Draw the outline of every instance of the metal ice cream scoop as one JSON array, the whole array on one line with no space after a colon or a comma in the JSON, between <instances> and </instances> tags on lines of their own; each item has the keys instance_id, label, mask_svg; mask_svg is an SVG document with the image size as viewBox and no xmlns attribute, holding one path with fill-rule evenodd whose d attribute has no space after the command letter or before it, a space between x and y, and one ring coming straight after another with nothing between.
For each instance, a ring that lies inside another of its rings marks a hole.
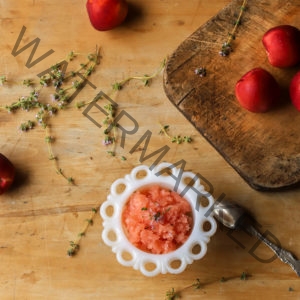
<instances>
[{"instance_id":1,"label":"metal ice cream scoop","mask_svg":"<svg viewBox=\"0 0 300 300\"><path fill-rule=\"evenodd\" d=\"M214 217L225 226L231 229L240 229L244 230L250 234L250 235L254 236L266 244L277 256L280 260L287 264L300 276L300 260L297 260L294 255L290 252L276 245L269 240L257 230L254 226L255 221L252 218L244 208L234 203L224 200L215 203L213 211Z\"/></svg>"}]
</instances>

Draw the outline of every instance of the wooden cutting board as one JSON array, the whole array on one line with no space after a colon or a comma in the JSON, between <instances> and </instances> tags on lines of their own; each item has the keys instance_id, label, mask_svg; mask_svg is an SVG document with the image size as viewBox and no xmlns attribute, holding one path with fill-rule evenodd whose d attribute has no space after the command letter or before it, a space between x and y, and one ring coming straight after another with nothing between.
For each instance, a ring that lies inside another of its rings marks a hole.
<instances>
[{"instance_id":1,"label":"wooden cutting board","mask_svg":"<svg viewBox=\"0 0 300 300\"><path fill-rule=\"evenodd\" d=\"M291 105L288 94L288 86L292 77L300 67L285 69L274 68L268 62L261 40L262 36L269 28L282 24L289 24L300 28L300 0L280 0L248 1L247 8L243 14L241 23L236 32L236 37L232 44L233 51L227 58L219 55L222 44L226 41L240 10L243 1L232 1L232 2L218 14L197 30L183 42L179 46L169 58L164 75L164 86L167 97L240 175L252 188L259 190L272 190L298 186L300 179L300 113ZM271 72L278 81L282 89L282 105L273 111L262 114L255 114L245 110L238 104L234 94L234 87L237 80L245 73L255 67L262 67ZM201 77L195 74L195 69L200 67L206 68L206 77Z\"/></svg>"}]
</instances>

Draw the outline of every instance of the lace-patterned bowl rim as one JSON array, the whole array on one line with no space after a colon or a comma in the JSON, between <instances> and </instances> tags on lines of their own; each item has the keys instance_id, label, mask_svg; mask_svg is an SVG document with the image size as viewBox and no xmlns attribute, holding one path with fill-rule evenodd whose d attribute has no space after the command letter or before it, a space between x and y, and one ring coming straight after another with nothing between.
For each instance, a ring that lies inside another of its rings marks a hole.
<instances>
[{"instance_id":1,"label":"lace-patterned bowl rim","mask_svg":"<svg viewBox=\"0 0 300 300\"><path fill-rule=\"evenodd\" d=\"M217 228L216 222L210 212L214 202L213 196L208 193L200 182L200 180L193 172L184 172L169 163L161 163L150 170L148 166L142 165L136 167L128 174L123 178L117 179L112 185L106 201L101 205L100 214L103 220L103 225L102 238L105 244L111 247L112 251L116 254L116 258L121 265L134 268L146 276L154 276L167 273L178 274L184 271L188 265L194 261L203 258L207 251L207 244ZM164 254L154 254L145 252L139 249L129 242L123 229L122 220L122 214L123 208L131 194L135 191L143 187L147 186L157 184L163 187L173 190L185 198L191 204L193 215L193 228L190 235L183 245L171 252ZM204 197L206 201L199 201Z\"/></svg>"}]
</instances>

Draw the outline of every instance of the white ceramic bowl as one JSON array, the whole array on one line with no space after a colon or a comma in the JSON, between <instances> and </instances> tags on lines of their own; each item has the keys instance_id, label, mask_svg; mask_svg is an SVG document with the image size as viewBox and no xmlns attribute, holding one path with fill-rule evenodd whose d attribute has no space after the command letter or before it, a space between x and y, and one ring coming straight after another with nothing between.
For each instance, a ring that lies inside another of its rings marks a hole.
<instances>
[{"instance_id":1,"label":"white ceramic bowl","mask_svg":"<svg viewBox=\"0 0 300 300\"><path fill-rule=\"evenodd\" d=\"M123 178L117 180L112 184L111 189L106 201L101 205L100 214L103 219L103 227L102 238L105 244L111 247L116 256L118 262L124 266L132 267L147 276L154 276L167 273L177 274L183 272L188 264L190 264L195 260L201 259L207 253L207 244L217 228L216 222L210 212L211 207L214 203L214 199L204 188L201 184L199 178L191 185L189 182L197 175L191 172L183 172L169 163L161 163L150 170L148 166L143 165L136 167L128 174ZM163 187L173 190L185 198L189 203L192 209L193 215L193 227L189 237L180 247L173 251L165 254L154 254L142 251L133 245L128 239L123 229L122 220L122 216L123 208L131 194L137 190L153 184L157 184Z\"/></svg>"}]
</instances>

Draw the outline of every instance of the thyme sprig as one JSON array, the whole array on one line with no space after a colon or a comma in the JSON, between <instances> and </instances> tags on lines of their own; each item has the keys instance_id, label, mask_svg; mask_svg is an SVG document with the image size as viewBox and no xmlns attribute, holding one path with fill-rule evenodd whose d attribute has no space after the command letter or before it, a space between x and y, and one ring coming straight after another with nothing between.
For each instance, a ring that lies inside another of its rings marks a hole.
<instances>
[{"instance_id":1,"label":"thyme sprig","mask_svg":"<svg viewBox=\"0 0 300 300\"><path fill-rule=\"evenodd\" d=\"M117 124L115 124L115 117L117 113L117 107L110 103L106 105L105 104L104 108L108 114L102 122L104 125L104 129L103 133L104 133L103 145L112 147L108 151L107 149L106 153L114 158L116 155L116 151L118 135ZM116 94L118 92L123 88L123 86L133 80L142 81L147 87L150 83L150 81L160 74L166 64L166 57L160 64L159 68L152 75L136 76L131 76L119 82L115 82L112 86L111 90L106 94L113 98ZM76 103L76 107L79 109L91 104L94 100L88 102L82 101ZM121 161L126 161L126 157L121 156Z\"/></svg>"},{"instance_id":2,"label":"thyme sprig","mask_svg":"<svg viewBox=\"0 0 300 300\"><path fill-rule=\"evenodd\" d=\"M0 86L3 86L7 81L7 77L5 75L1 75L0 78Z\"/></svg>"},{"instance_id":3,"label":"thyme sprig","mask_svg":"<svg viewBox=\"0 0 300 300\"><path fill-rule=\"evenodd\" d=\"M246 10L247 0L244 0L241 7L240 6L240 11L237 19L234 23L234 25L233 29L229 34L228 32L228 37L226 41L224 42L220 51L219 52L220 55L223 56L228 56L233 50L232 45L232 41L235 40L236 36L236 32L239 25L241 25L241 19L244 12Z\"/></svg>"},{"instance_id":4,"label":"thyme sprig","mask_svg":"<svg viewBox=\"0 0 300 300\"><path fill-rule=\"evenodd\" d=\"M191 288L195 289L199 289L202 288L202 283L201 283L199 278L197 278L194 283L190 284L192 285L187 286L181 290L177 291L173 288L172 288L166 292L166 296L165 300L173 300L181 298L181 296L182 292L186 290Z\"/></svg>"},{"instance_id":5,"label":"thyme sprig","mask_svg":"<svg viewBox=\"0 0 300 300\"><path fill-rule=\"evenodd\" d=\"M160 65L157 71L156 71L151 75L135 76L131 76L121 81L113 83L112 85L112 89L116 91L121 90L124 86L127 83L133 80L138 80L143 82L145 86L149 86L152 79L156 77L157 75L161 73L161 72L164 68L166 64L166 59L164 59Z\"/></svg>"},{"instance_id":6,"label":"thyme sprig","mask_svg":"<svg viewBox=\"0 0 300 300\"><path fill-rule=\"evenodd\" d=\"M104 107L109 113L107 117L104 121L106 128L104 131L105 136L104 139L104 144L107 145L112 144L113 149L106 152L110 155L115 157L116 153L117 130L117 124L115 124L114 119L116 112L116 108L111 104L104 106ZM130 76L123 80L119 82L115 82L112 86L112 93L119 91L123 88L125 84L133 80L137 80L143 82L145 86L149 86L152 79L158 76L164 68L166 64L166 57L160 64L159 68L151 75L135 76ZM121 160L125 161L127 159L123 156L121 156Z\"/></svg>"},{"instance_id":7,"label":"thyme sprig","mask_svg":"<svg viewBox=\"0 0 300 300\"><path fill-rule=\"evenodd\" d=\"M69 184L75 184L73 177L70 177L66 176L62 169L59 166L57 157L55 156L53 152L52 145L53 144L55 140L53 136L50 135L49 129L49 125L48 124L45 128L46 132L45 141L47 144L48 148L49 160L53 161L54 167L57 174L61 176L67 180Z\"/></svg>"},{"instance_id":8,"label":"thyme sprig","mask_svg":"<svg viewBox=\"0 0 300 300\"><path fill-rule=\"evenodd\" d=\"M200 76L201 77L205 77L207 75L207 71L205 67L200 67L196 68L194 72L195 74Z\"/></svg>"},{"instance_id":9,"label":"thyme sprig","mask_svg":"<svg viewBox=\"0 0 300 300\"><path fill-rule=\"evenodd\" d=\"M160 128L159 134L167 136L171 141L172 143L181 144L185 142L187 143L191 143L192 142L192 138L189 136L183 136L183 137L179 135L172 136L168 133L170 126L168 125L160 125L161 129Z\"/></svg>"},{"instance_id":10,"label":"thyme sprig","mask_svg":"<svg viewBox=\"0 0 300 300\"><path fill-rule=\"evenodd\" d=\"M237 276L234 276L230 278L221 277L219 280L215 280L211 282L202 282L198 277L195 281L195 282L188 286L187 286L180 290L175 290L173 287L166 292L165 296L165 300L174 300L178 299L182 297L182 293L187 290L192 288L195 290L201 289L210 284L214 284L217 282L224 283L230 280L233 280L238 278L243 281L248 279L251 276L245 272L242 272L241 275Z\"/></svg>"},{"instance_id":11,"label":"thyme sprig","mask_svg":"<svg viewBox=\"0 0 300 300\"><path fill-rule=\"evenodd\" d=\"M76 255L80 248L80 244L82 237L84 237L89 227L93 225L94 221L93 221L95 216L97 212L97 210L96 208L92 208L91 213L88 219L85 220L85 224L83 228L79 233L75 241L70 241L69 244L69 249L67 250L67 254L68 256L72 256Z\"/></svg>"},{"instance_id":12,"label":"thyme sprig","mask_svg":"<svg viewBox=\"0 0 300 300\"><path fill-rule=\"evenodd\" d=\"M66 108L72 99L72 96L75 90L82 88L84 82L91 74L99 62L100 54L100 50L96 46L96 52L87 54L87 61L83 63L74 71L70 71L66 72L67 64L77 56L82 54L71 51L67 54L66 58L58 62L42 73L38 75L40 78L38 84L31 79L24 79L22 85L32 88L27 96L21 96L17 101L12 103L9 105L1 106L0 109L12 113L19 110L28 111L36 110L35 119L40 126L45 129L45 140L48 146L49 159L53 161L56 172L64 178L70 183L74 184L74 178L66 176L58 164L57 158L54 154L52 148L53 138L50 138L49 130L50 118L58 113L58 111ZM50 95L51 103L47 102L41 95L42 90L47 87L52 87L55 89L53 94ZM21 131L27 131L34 128L36 123L30 120L19 125ZM0 76L0 84L4 84L7 80L6 76ZM71 84L68 82L72 78L73 80Z\"/></svg>"},{"instance_id":13,"label":"thyme sprig","mask_svg":"<svg viewBox=\"0 0 300 300\"><path fill-rule=\"evenodd\" d=\"M28 131L34 128L35 124L35 122L30 120L28 120L28 121L21 124L20 126L20 130L23 131Z\"/></svg>"},{"instance_id":14,"label":"thyme sprig","mask_svg":"<svg viewBox=\"0 0 300 300\"><path fill-rule=\"evenodd\" d=\"M28 87L33 85L34 83L35 82L31 79L24 79L22 83L24 86Z\"/></svg>"},{"instance_id":15,"label":"thyme sprig","mask_svg":"<svg viewBox=\"0 0 300 300\"><path fill-rule=\"evenodd\" d=\"M117 107L110 103L105 105L104 106L105 111L106 109L107 114L106 118L103 120L104 128L104 132L103 130L104 136L103 145L108 146L108 145L112 145L112 150L108 150L107 153L112 156L115 156L116 148L117 130L117 126L114 121L115 116Z\"/></svg>"}]
</instances>

